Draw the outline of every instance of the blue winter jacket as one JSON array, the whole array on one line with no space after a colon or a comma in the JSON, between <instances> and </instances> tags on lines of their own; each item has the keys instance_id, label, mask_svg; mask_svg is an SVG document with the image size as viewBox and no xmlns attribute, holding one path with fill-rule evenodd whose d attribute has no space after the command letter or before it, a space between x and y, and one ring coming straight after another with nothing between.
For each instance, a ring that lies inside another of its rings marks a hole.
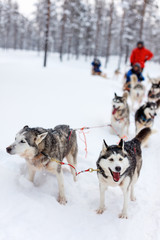
<instances>
[{"instance_id":1,"label":"blue winter jacket","mask_svg":"<svg viewBox=\"0 0 160 240\"><path fill-rule=\"evenodd\" d=\"M131 75L135 74L137 77L139 82L146 80L145 79L141 72L138 73L136 72L132 69L128 71L126 75L126 82L130 82L131 81L131 77L130 79Z\"/></svg>"}]
</instances>

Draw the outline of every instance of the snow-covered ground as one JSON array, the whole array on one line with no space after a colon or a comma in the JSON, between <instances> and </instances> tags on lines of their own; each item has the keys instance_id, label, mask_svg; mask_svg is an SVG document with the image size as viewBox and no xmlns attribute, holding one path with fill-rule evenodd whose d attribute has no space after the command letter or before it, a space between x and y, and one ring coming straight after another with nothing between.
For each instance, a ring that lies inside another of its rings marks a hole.
<instances>
[{"instance_id":1,"label":"snow-covered ground","mask_svg":"<svg viewBox=\"0 0 160 240\"><path fill-rule=\"evenodd\" d=\"M5 147L13 142L16 133L26 124L32 127L40 126L50 128L58 124L68 124L74 128L86 126L95 126L110 123L111 107L111 102L114 92L122 94L122 74L117 80L113 79L113 72L116 68L117 62L115 57L111 58L107 71L109 79L90 76L90 63L91 59L86 62L83 58L78 61L74 59L60 63L57 55L50 56L47 69L42 68L42 58L35 53L14 51L5 52L1 51L0 56L0 159L0 240L61 240L68 239L72 240L90 239L95 240L99 239L124 240L160 240L160 193L159 189L160 175L160 161L159 132L151 137L148 148L143 149L143 168L135 190L137 201L129 203L129 220L118 219L118 215L122 207L123 196L119 188L110 188L106 193L106 201L107 209L103 215L97 215L95 211L99 204L99 194L98 181L96 173L84 173L78 176L78 180L75 184L67 167L64 168L65 191L68 202L66 206L62 206L56 201L58 189L55 176L44 172L37 173L34 184L30 183L26 178L26 170L25 161L17 156L11 156L5 152ZM88 155L85 159L84 143L78 138L79 147L78 162L78 171L91 167L96 168L96 161L100 152L103 138L105 138L108 144L114 144L118 142L118 137L110 135L109 128L100 128L87 131ZM153 77L160 75L160 65L152 63L147 63L145 74L149 72ZM131 115L130 140L134 135L134 114L132 111ZM160 129L159 115L155 122L154 128ZM123 65L122 72L126 69Z\"/></svg>"}]
</instances>

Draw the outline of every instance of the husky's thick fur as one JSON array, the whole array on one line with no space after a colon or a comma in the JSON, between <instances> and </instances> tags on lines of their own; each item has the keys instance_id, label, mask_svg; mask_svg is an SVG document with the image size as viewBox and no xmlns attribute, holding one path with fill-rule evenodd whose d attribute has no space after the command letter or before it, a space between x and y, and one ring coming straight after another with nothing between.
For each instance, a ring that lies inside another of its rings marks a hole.
<instances>
[{"instance_id":1,"label":"husky's thick fur","mask_svg":"<svg viewBox=\"0 0 160 240\"><path fill-rule=\"evenodd\" d=\"M152 85L151 88L148 93L148 101L151 102L155 102L160 99L160 78L149 78L150 81Z\"/></svg>"},{"instance_id":2,"label":"husky's thick fur","mask_svg":"<svg viewBox=\"0 0 160 240\"><path fill-rule=\"evenodd\" d=\"M129 92L124 92L123 96L122 97L118 96L115 92L115 97L113 98L112 105L112 110L111 123L113 127L120 136L122 137L125 135L123 134L128 134L129 128L129 122L130 124L129 117L129 108L127 103L128 93ZM115 132L111 129L111 130L113 133Z\"/></svg>"},{"instance_id":3,"label":"husky's thick fur","mask_svg":"<svg viewBox=\"0 0 160 240\"><path fill-rule=\"evenodd\" d=\"M35 171L45 169L50 172L56 174L58 182L59 191L59 195L58 200L61 204L65 204L66 200L64 190L63 177L63 173L61 167L61 165L51 160L54 159L62 162L66 156L67 161L75 167L77 162L76 158L77 156L77 143L76 134L74 130L70 129L70 127L66 125L59 125L53 129L35 128L31 128L26 126L16 134L15 142L6 149L9 154L18 154L26 160L28 166L29 180L34 181ZM76 180L75 170L72 167L71 170L74 180Z\"/></svg>"},{"instance_id":4,"label":"husky's thick fur","mask_svg":"<svg viewBox=\"0 0 160 240\"><path fill-rule=\"evenodd\" d=\"M135 114L135 118L136 132L139 132L142 128L149 127L151 128L153 125L155 116L157 115L157 109L158 109L160 104L160 100L158 100L158 101L154 103L155 102L148 102L140 107L136 112Z\"/></svg>"},{"instance_id":5,"label":"husky's thick fur","mask_svg":"<svg viewBox=\"0 0 160 240\"><path fill-rule=\"evenodd\" d=\"M104 140L103 148L100 154L99 158L97 162L97 169L99 169L98 174L100 193L100 205L97 211L98 214L102 214L105 209L105 192L109 186L115 187L119 185L122 190L124 197L123 209L119 216L121 218L128 218L127 211L128 206L129 196L132 201L135 201L134 190L134 186L139 176L142 164L142 159L141 146L148 138L152 132L150 128L145 128L133 139L131 141L125 142L121 139L119 145L108 146Z\"/></svg>"},{"instance_id":6,"label":"husky's thick fur","mask_svg":"<svg viewBox=\"0 0 160 240\"><path fill-rule=\"evenodd\" d=\"M134 73L131 77L131 82L130 95L132 103L132 111L134 108L134 103L137 102L138 102L139 106L140 106L145 95L145 89L144 85L140 82L138 82L138 79L136 75Z\"/></svg>"}]
</instances>

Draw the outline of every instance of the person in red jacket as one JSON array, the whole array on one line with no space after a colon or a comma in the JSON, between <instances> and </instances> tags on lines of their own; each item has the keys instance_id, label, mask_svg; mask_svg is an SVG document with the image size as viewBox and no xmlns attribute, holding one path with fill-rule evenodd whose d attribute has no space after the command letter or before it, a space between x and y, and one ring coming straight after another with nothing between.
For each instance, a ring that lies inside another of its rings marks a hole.
<instances>
[{"instance_id":1,"label":"person in red jacket","mask_svg":"<svg viewBox=\"0 0 160 240\"><path fill-rule=\"evenodd\" d=\"M145 62L149 60L153 57L153 53L149 50L144 47L144 43L143 41L139 41L138 43L137 41L137 48L133 49L131 54L130 59L131 66L132 66L136 63L139 63L141 65L141 69L143 70L145 65Z\"/></svg>"}]
</instances>

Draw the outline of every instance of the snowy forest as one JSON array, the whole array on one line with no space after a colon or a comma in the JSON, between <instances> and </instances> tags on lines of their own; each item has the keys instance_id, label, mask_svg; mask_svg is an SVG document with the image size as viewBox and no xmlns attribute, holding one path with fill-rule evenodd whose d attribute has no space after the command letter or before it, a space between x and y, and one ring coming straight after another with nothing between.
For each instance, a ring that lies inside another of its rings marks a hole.
<instances>
[{"instance_id":1,"label":"snowy forest","mask_svg":"<svg viewBox=\"0 0 160 240\"><path fill-rule=\"evenodd\" d=\"M12 0L2 0L0 3L0 47L4 49L12 48L13 49L21 49L38 51L42 51L46 48L51 52L59 53L60 59L62 62L64 54L67 54L69 60L71 55L78 59L80 55L84 55L86 59L89 56L102 56L106 58L106 66L110 55L119 55L119 66L121 61L122 56L124 56L126 62L131 49L136 45L136 41L141 40L145 41L145 45L151 49L155 54L154 61L160 61L160 15L158 6L156 0L98 0L91 1L87 0L38 0L35 4L35 10L32 14L29 20L20 13L18 4Z\"/></svg>"}]
</instances>

